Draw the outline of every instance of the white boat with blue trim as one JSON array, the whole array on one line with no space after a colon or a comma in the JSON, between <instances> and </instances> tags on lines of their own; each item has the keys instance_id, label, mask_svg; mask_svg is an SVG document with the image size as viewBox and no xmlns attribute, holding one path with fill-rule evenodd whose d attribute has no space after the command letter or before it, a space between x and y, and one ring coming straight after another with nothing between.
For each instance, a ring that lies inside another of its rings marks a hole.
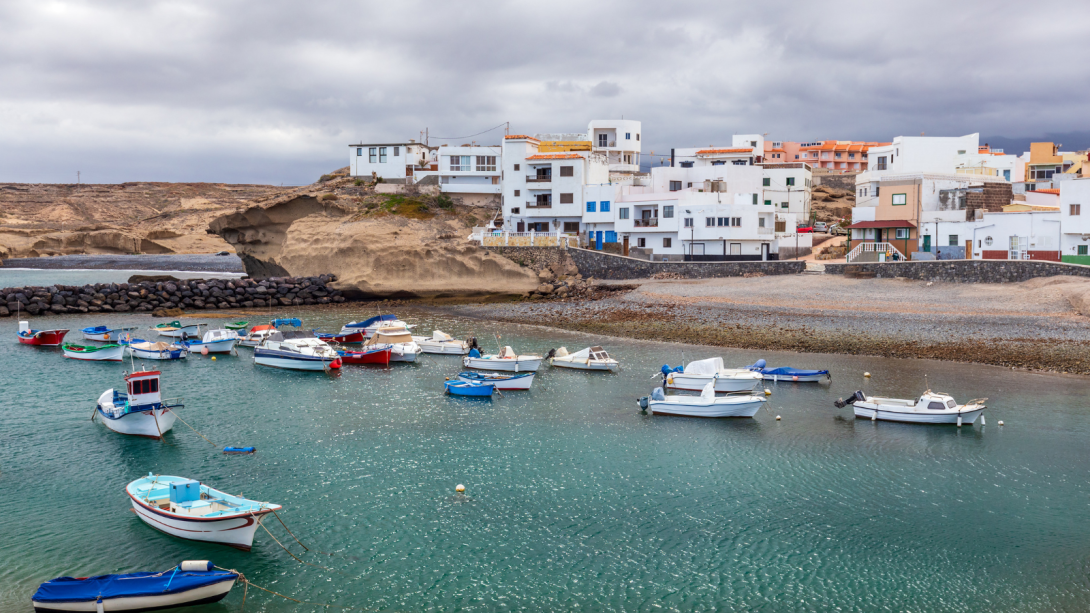
<instances>
[{"instance_id":1,"label":"white boat with blue trim","mask_svg":"<svg viewBox=\"0 0 1090 613\"><path fill-rule=\"evenodd\" d=\"M852 404L855 417L876 420L926 424L955 424L960 427L964 424L973 425L979 417L983 426L987 398L974 399L959 405L951 395L944 393L936 393L928 390L917 399L897 399L884 397L868 396L860 390L856 392L846 400L838 399L834 404L838 409Z\"/></svg>"},{"instance_id":2,"label":"white boat with blue trim","mask_svg":"<svg viewBox=\"0 0 1090 613\"><path fill-rule=\"evenodd\" d=\"M201 323L183 325L176 320L168 323L156 325L153 330L161 336L172 338L183 338L183 336L187 336L200 337L199 328L207 324Z\"/></svg>"},{"instance_id":3,"label":"white boat with blue trim","mask_svg":"<svg viewBox=\"0 0 1090 613\"><path fill-rule=\"evenodd\" d=\"M665 387L672 389L688 390L692 391L703 390L709 381L715 381L715 392L736 392L753 390L763 378L762 373L750 371L746 368L725 368L721 356L692 362L682 367L672 369L668 366L664 365L662 369Z\"/></svg>"},{"instance_id":4,"label":"white boat with blue trim","mask_svg":"<svg viewBox=\"0 0 1090 613\"><path fill-rule=\"evenodd\" d=\"M121 334L134 331L137 327L129 327L113 328L103 325L84 328L81 331L84 339L89 340L103 342L116 342Z\"/></svg>"},{"instance_id":5,"label":"white boat with blue trim","mask_svg":"<svg viewBox=\"0 0 1090 613\"><path fill-rule=\"evenodd\" d=\"M130 354L137 358L151 360L172 360L185 359L189 352L185 346L174 343L169 343L161 341L152 342L141 339L134 339L125 344Z\"/></svg>"},{"instance_id":6,"label":"white boat with blue trim","mask_svg":"<svg viewBox=\"0 0 1090 613\"><path fill-rule=\"evenodd\" d=\"M518 355L511 346L506 346L497 354L482 355L476 348L470 350L469 354L462 359L465 367L475 369L521 372L530 372L538 370L543 358L537 355Z\"/></svg>"},{"instance_id":7,"label":"white boat with blue trim","mask_svg":"<svg viewBox=\"0 0 1090 613\"><path fill-rule=\"evenodd\" d=\"M411 331L415 326L407 323L399 319L396 315L390 314L380 315L361 321L351 322L342 327L340 334L345 335L357 332L363 332L365 338L370 338L379 328L386 327L400 327Z\"/></svg>"},{"instance_id":8,"label":"white boat with blue trim","mask_svg":"<svg viewBox=\"0 0 1090 613\"><path fill-rule=\"evenodd\" d=\"M156 475L149 473L147 477L132 482L125 488L138 517L150 526L165 533L185 539L223 544L247 551L251 549L254 535L261 521L266 515L282 508L277 504L255 501L225 493L188 478L177 476Z\"/></svg>"},{"instance_id":9,"label":"white boat with blue trim","mask_svg":"<svg viewBox=\"0 0 1090 613\"><path fill-rule=\"evenodd\" d=\"M655 415L663 415L716 418L723 417L754 417L766 401L765 396L751 395L730 395L718 397L715 394L715 381L709 381L699 396L683 395L665 395L661 387L655 388L650 397L642 397L638 403L642 410L650 410Z\"/></svg>"},{"instance_id":10,"label":"white boat with blue trim","mask_svg":"<svg viewBox=\"0 0 1090 613\"><path fill-rule=\"evenodd\" d=\"M484 382L494 384L496 389L503 391L514 390L529 390L535 377L535 372L520 373L516 374L494 373L485 373L467 371L459 373L457 377L458 380L466 382Z\"/></svg>"},{"instance_id":11,"label":"white boat with blue trim","mask_svg":"<svg viewBox=\"0 0 1090 613\"><path fill-rule=\"evenodd\" d=\"M554 367L583 370L617 372L620 366L618 361L610 357L606 350L599 346L585 348L578 352L569 354L566 348L562 347L550 351L546 358L550 365Z\"/></svg>"},{"instance_id":12,"label":"white boat with blue trim","mask_svg":"<svg viewBox=\"0 0 1090 613\"><path fill-rule=\"evenodd\" d=\"M92 417L100 417L108 428L118 433L159 439L166 432L171 430L175 422L175 415L173 411L185 406L181 404L168 405L162 402L159 371L139 371L125 375L126 387L125 391L110 389L102 393L98 400L96 410Z\"/></svg>"},{"instance_id":13,"label":"white boat with blue trim","mask_svg":"<svg viewBox=\"0 0 1090 613\"><path fill-rule=\"evenodd\" d=\"M206 331L202 338L190 338L187 336L182 336L182 343L189 351L194 352L203 353L206 348L208 353L230 353L235 349L236 343L240 340L238 335L234 330L218 329Z\"/></svg>"},{"instance_id":14,"label":"white boat with blue trim","mask_svg":"<svg viewBox=\"0 0 1090 613\"><path fill-rule=\"evenodd\" d=\"M329 345L309 332L293 331L282 332L276 331L265 339L254 351L254 363L262 365L293 370L320 371L340 368L342 364L339 354Z\"/></svg>"}]
</instances>

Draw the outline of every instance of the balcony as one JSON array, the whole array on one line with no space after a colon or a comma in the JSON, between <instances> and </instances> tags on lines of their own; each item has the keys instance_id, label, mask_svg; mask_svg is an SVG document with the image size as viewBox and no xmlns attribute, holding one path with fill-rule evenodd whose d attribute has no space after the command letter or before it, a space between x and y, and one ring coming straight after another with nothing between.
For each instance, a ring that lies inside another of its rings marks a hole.
<instances>
[{"instance_id":1,"label":"balcony","mask_svg":"<svg viewBox=\"0 0 1090 613\"><path fill-rule=\"evenodd\" d=\"M636 228L645 228L658 227L659 219L654 217L650 218L638 218L633 221L633 226Z\"/></svg>"},{"instance_id":2,"label":"balcony","mask_svg":"<svg viewBox=\"0 0 1090 613\"><path fill-rule=\"evenodd\" d=\"M551 201L546 201L542 203L538 203L537 201L528 201L525 205L527 209L538 209L551 208Z\"/></svg>"},{"instance_id":3,"label":"balcony","mask_svg":"<svg viewBox=\"0 0 1090 613\"><path fill-rule=\"evenodd\" d=\"M536 182L540 183L551 182L552 176L550 175L530 175L525 178L527 183L532 183Z\"/></svg>"},{"instance_id":4,"label":"balcony","mask_svg":"<svg viewBox=\"0 0 1090 613\"><path fill-rule=\"evenodd\" d=\"M768 227L763 227L759 226L757 229L757 235L769 235L773 234L773 229Z\"/></svg>"}]
</instances>

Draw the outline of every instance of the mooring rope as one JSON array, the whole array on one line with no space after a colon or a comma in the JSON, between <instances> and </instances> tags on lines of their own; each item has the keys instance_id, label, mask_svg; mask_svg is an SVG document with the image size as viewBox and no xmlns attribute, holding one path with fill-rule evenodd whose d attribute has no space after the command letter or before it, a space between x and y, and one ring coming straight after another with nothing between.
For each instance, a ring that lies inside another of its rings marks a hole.
<instances>
[{"instance_id":1,"label":"mooring rope","mask_svg":"<svg viewBox=\"0 0 1090 613\"><path fill-rule=\"evenodd\" d=\"M177 412L172 409L167 409L174 413L176 418L192 430L202 438L208 442L215 447L219 448L219 446L214 443L190 425L186 422L179 416L178 416Z\"/></svg>"},{"instance_id":2,"label":"mooring rope","mask_svg":"<svg viewBox=\"0 0 1090 613\"><path fill-rule=\"evenodd\" d=\"M305 565L307 565L322 569L327 571L339 574L344 574L330 568L304 561L293 553L278 540L263 524L251 511L251 515L262 529L264 529L274 541L292 557L297 561Z\"/></svg>"},{"instance_id":3,"label":"mooring rope","mask_svg":"<svg viewBox=\"0 0 1090 613\"><path fill-rule=\"evenodd\" d=\"M247 591L246 588L251 585L257 589L264 591L284 599L295 602L299 604L331 608L345 609L368 610L364 607L345 605L340 605L328 603L320 603L301 600L282 594L255 584L248 580L242 572L232 569L215 566L213 567L217 569L238 575L239 579L244 585L244 593L242 605L240 608L240 612L244 609Z\"/></svg>"}]
</instances>

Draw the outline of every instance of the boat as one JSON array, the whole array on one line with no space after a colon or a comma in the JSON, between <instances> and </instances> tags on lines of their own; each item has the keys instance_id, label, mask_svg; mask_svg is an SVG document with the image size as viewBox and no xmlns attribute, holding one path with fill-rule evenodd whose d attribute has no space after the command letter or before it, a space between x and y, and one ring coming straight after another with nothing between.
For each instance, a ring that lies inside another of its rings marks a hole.
<instances>
[{"instance_id":1,"label":"boat","mask_svg":"<svg viewBox=\"0 0 1090 613\"><path fill-rule=\"evenodd\" d=\"M176 320L168 323L156 325L154 329L161 336L173 338L182 338L186 336L193 337L200 337L199 327L207 324L202 323L192 324L183 326L179 321Z\"/></svg>"},{"instance_id":2,"label":"boat","mask_svg":"<svg viewBox=\"0 0 1090 613\"><path fill-rule=\"evenodd\" d=\"M182 337L182 344L190 351L203 353L206 348L208 353L231 353L239 339L237 334L234 330L221 329L207 330L201 338L188 338L188 335Z\"/></svg>"},{"instance_id":3,"label":"boat","mask_svg":"<svg viewBox=\"0 0 1090 613\"><path fill-rule=\"evenodd\" d=\"M412 338L420 347L423 352L431 354L464 355L468 353L471 346L475 344L475 339L463 341L455 339L449 335L439 330L434 330L432 336L428 337L422 336L413 336Z\"/></svg>"},{"instance_id":4,"label":"boat","mask_svg":"<svg viewBox=\"0 0 1090 613\"><path fill-rule=\"evenodd\" d=\"M663 375L665 387L672 389L677 389L695 391L702 390L709 381L715 381L715 392L735 392L752 390L763 378L762 374L743 368L728 369L724 368L722 358L716 357L691 362L683 367L677 367L673 369L665 365L660 369Z\"/></svg>"},{"instance_id":5,"label":"boat","mask_svg":"<svg viewBox=\"0 0 1090 613\"><path fill-rule=\"evenodd\" d=\"M247 321L237 321L239 322L228 323L224 325L224 329L236 331L245 330L248 323Z\"/></svg>"},{"instance_id":6,"label":"boat","mask_svg":"<svg viewBox=\"0 0 1090 613\"><path fill-rule=\"evenodd\" d=\"M23 344L39 346L58 346L62 344L64 337L70 330L66 329L40 330L31 330L28 321L20 321L17 336L19 342Z\"/></svg>"},{"instance_id":7,"label":"boat","mask_svg":"<svg viewBox=\"0 0 1090 613\"><path fill-rule=\"evenodd\" d=\"M363 321L351 322L343 326L340 335L349 334L353 332L363 331L365 338L370 338L378 328L386 326L393 326L402 327L411 330L414 326L402 321L395 315L389 314L372 317Z\"/></svg>"},{"instance_id":8,"label":"boat","mask_svg":"<svg viewBox=\"0 0 1090 613\"><path fill-rule=\"evenodd\" d=\"M476 369L522 372L536 371L540 366L543 357L535 355L517 355L510 346L506 346L497 354L481 355L476 348L470 350L469 354L463 358L464 367Z\"/></svg>"},{"instance_id":9,"label":"boat","mask_svg":"<svg viewBox=\"0 0 1090 613\"><path fill-rule=\"evenodd\" d=\"M271 325L256 325L237 342L237 346L248 347L253 348L259 345L270 335L276 331L275 327Z\"/></svg>"},{"instance_id":10,"label":"boat","mask_svg":"<svg viewBox=\"0 0 1090 613\"><path fill-rule=\"evenodd\" d=\"M315 333L315 336L328 343L333 342L341 344L354 344L363 343L365 339L363 331L357 331L346 334Z\"/></svg>"},{"instance_id":11,"label":"boat","mask_svg":"<svg viewBox=\"0 0 1090 613\"><path fill-rule=\"evenodd\" d=\"M511 390L529 390L536 374L537 373L533 372L514 374L467 372L460 372L456 379L467 382L484 382L493 383L496 389L504 391Z\"/></svg>"},{"instance_id":12,"label":"boat","mask_svg":"<svg viewBox=\"0 0 1090 613\"><path fill-rule=\"evenodd\" d=\"M160 341L154 342L141 339L133 339L125 344L131 355L138 358L152 360L174 360L186 358L189 352L186 346L178 344Z\"/></svg>"},{"instance_id":13,"label":"boat","mask_svg":"<svg viewBox=\"0 0 1090 613\"><path fill-rule=\"evenodd\" d=\"M280 368L296 370L321 371L340 368L342 364L341 356L326 343L307 332L295 331L282 332L277 330L255 348L254 361L258 364Z\"/></svg>"},{"instance_id":14,"label":"boat","mask_svg":"<svg viewBox=\"0 0 1090 613\"><path fill-rule=\"evenodd\" d=\"M42 583L31 598L35 613L53 613L83 611L123 611L130 613L213 603L222 600L231 590L240 575L232 571L216 569L212 561L184 561L176 567L160 572L141 572L83 577L59 577Z\"/></svg>"},{"instance_id":15,"label":"boat","mask_svg":"<svg viewBox=\"0 0 1090 613\"><path fill-rule=\"evenodd\" d=\"M119 334L126 332L132 332L138 328L134 327L110 328L109 326L101 325L100 326L88 327L81 330L84 339L87 340L108 342L117 340Z\"/></svg>"},{"instance_id":16,"label":"boat","mask_svg":"<svg viewBox=\"0 0 1090 613\"><path fill-rule=\"evenodd\" d=\"M389 364L391 359L392 347L380 345L381 346L374 346L357 351L345 350L337 350L338 355L340 355L343 363L348 364Z\"/></svg>"},{"instance_id":17,"label":"boat","mask_svg":"<svg viewBox=\"0 0 1090 613\"><path fill-rule=\"evenodd\" d=\"M73 359L89 361L122 361L124 349L123 345L113 344L109 344L98 346L86 346L69 343L63 343L61 346L65 357Z\"/></svg>"},{"instance_id":18,"label":"boat","mask_svg":"<svg viewBox=\"0 0 1090 613\"><path fill-rule=\"evenodd\" d=\"M476 397L490 397L494 392L496 386L492 383L471 381L449 380L444 383L446 393L454 395Z\"/></svg>"},{"instance_id":19,"label":"boat","mask_svg":"<svg viewBox=\"0 0 1090 613\"><path fill-rule=\"evenodd\" d=\"M216 490L195 480L177 476L155 475L149 473L147 477L135 480L126 487L132 506L138 517L150 526L171 535L190 540L223 544L247 551L251 549L255 531L266 515L282 508L281 505L255 501Z\"/></svg>"},{"instance_id":20,"label":"boat","mask_svg":"<svg viewBox=\"0 0 1090 613\"><path fill-rule=\"evenodd\" d=\"M181 404L170 405L162 403L160 383L160 371L139 371L125 375L126 386L124 391L112 389L107 390L100 395L94 416L101 416L107 427L118 433L159 439L166 432L171 430L175 422L174 410L185 406Z\"/></svg>"},{"instance_id":21,"label":"boat","mask_svg":"<svg viewBox=\"0 0 1090 613\"><path fill-rule=\"evenodd\" d=\"M839 399L833 404L839 408L852 404L855 417L876 420L929 424L956 424L960 427L963 423L974 424L978 416L984 426L983 412L986 408L987 398L974 399L962 405L958 404L951 395L944 393L935 393L929 389L916 399L898 399L865 395L861 390L856 392L846 400Z\"/></svg>"},{"instance_id":22,"label":"boat","mask_svg":"<svg viewBox=\"0 0 1090 613\"><path fill-rule=\"evenodd\" d=\"M767 368L765 359L760 359L754 364L746 368L749 370L762 374L764 380L779 381L806 382L816 382L824 379L831 380L831 375L828 370L814 370L798 369L787 367L782 367L773 369Z\"/></svg>"},{"instance_id":23,"label":"boat","mask_svg":"<svg viewBox=\"0 0 1090 613\"><path fill-rule=\"evenodd\" d=\"M415 362L422 351L419 345L412 339L407 328L403 326L385 326L377 329L365 343L365 347L375 347L388 346L391 350L390 362Z\"/></svg>"},{"instance_id":24,"label":"boat","mask_svg":"<svg viewBox=\"0 0 1090 613\"><path fill-rule=\"evenodd\" d=\"M616 372L619 368L619 362L611 358L601 346L595 346L584 349L570 355L564 346L550 351L546 358L550 365L556 367L573 369Z\"/></svg>"},{"instance_id":25,"label":"boat","mask_svg":"<svg viewBox=\"0 0 1090 613\"><path fill-rule=\"evenodd\" d=\"M644 410L650 410L655 415L665 415L695 417L754 417L766 400L765 396L749 395L730 395L716 398L715 391L716 381L709 381L699 396L675 395L666 396L661 387L655 388L650 397L644 397L639 400L639 406Z\"/></svg>"}]
</instances>

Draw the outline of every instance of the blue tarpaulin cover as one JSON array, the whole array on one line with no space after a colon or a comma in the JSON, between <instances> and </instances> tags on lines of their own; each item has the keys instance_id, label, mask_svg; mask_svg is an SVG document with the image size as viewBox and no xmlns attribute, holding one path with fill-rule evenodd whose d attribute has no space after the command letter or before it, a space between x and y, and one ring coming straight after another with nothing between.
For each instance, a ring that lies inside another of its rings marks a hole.
<instances>
[{"instance_id":1,"label":"blue tarpaulin cover","mask_svg":"<svg viewBox=\"0 0 1090 613\"><path fill-rule=\"evenodd\" d=\"M296 318L286 318L284 319L274 319L272 323L274 327L288 326L301 327L302 323L300 319Z\"/></svg>"},{"instance_id":2,"label":"blue tarpaulin cover","mask_svg":"<svg viewBox=\"0 0 1090 613\"><path fill-rule=\"evenodd\" d=\"M345 327L354 328L366 328L380 321L393 321L397 320L397 316L392 314L387 314L370 318L362 322L355 322L347 324Z\"/></svg>"},{"instance_id":3,"label":"blue tarpaulin cover","mask_svg":"<svg viewBox=\"0 0 1090 613\"><path fill-rule=\"evenodd\" d=\"M766 367L766 361L762 359L747 367L749 370L762 373L764 375L771 375L787 377L796 376L828 375L828 370L815 370L797 369L789 367L783 367L772 369Z\"/></svg>"},{"instance_id":4,"label":"blue tarpaulin cover","mask_svg":"<svg viewBox=\"0 0 1090 613\"><path fill-rule=\"evenodd\" d=\"M144 572L98 576L81 579L69 577L59 577L41 584L31 600L37 602L94 602L100 599L175 594L237 578L237 574L225 571L190 571L172 570L159 573Z\"/></svg>"}]
</instances>

